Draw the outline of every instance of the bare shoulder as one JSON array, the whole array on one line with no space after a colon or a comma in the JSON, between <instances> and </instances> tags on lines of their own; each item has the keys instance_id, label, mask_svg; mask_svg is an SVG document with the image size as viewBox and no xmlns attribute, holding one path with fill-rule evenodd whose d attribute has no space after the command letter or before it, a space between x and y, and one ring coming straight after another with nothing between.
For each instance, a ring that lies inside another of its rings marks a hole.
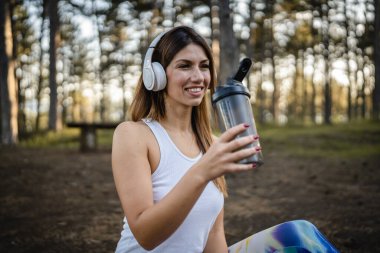
<instances>
[{"instance_id":1,"label":"bare shoulder","mask_svg":"<svg viewBox=\"0 0 380 253\"><path fill-rule=\"evenodd\" d=\"M149 142L149 138L151 134L151 132L149 128L145 123L141 121L137 122L130 121L126 121L119 124L114 131L113 142L114 145L123 145L132 146L139 145L141 148L141 145L145 145Z\"/></svg>"},{"instance_id":2,"label":"bare shoulder","mask_svg":"<svg viewBox=\"0 0 380 253\"><path fill-rule=\"evenodd\" d=\"M116 127L115 132L115 134L136 134L144 132L149 131L149 129L147 125L144 122L140 121L136 122L132 121L126 121L121 123Z\"/></svg>"},{"instance_id":3,"label":"bare shoulder","mask_svg":"<svg viewBox=\"0 0 380 253\"><path fill-rule=\"evenodd\" d=\"M125 136L126 135L130 137L136 137L140 136L140 137L145 135L148 133L150 133L150 129L149 128L144 122L140 121L136 122L130 121L126 121L121 123L116 127L114 134L115 135L121 135Z\"/></svg>"}]
</instances>

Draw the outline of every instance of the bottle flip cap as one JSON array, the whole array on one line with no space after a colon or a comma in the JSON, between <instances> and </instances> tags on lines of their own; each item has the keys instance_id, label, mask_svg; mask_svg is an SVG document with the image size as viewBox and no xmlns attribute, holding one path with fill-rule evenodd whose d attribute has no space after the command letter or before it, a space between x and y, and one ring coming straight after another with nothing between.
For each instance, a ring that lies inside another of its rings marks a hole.
<instances>
[{"instance_id":1,"label":"bottle flip cap","mask_svg":"<svg viewBox=\"0 0 380 253\"><path fill-rule=\"evenodd\" d=\"M217 86L216 90L212 97L212 103L214 104L218 101L228 96L240 94L250 97L250 94L247 88L241 84L242 81L248 72L252 64L252 61L248 58L244 58L240 63L239 67L236 73L233 77L228 79L226 84Z\"/></svg>"}]
</instances>

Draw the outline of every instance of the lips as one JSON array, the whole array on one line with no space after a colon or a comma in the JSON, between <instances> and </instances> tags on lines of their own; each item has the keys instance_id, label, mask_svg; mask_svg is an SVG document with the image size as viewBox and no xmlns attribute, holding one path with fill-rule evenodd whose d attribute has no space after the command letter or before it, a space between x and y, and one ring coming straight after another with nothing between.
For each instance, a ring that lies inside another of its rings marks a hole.
<instances>
[{"instance_id":1,"label":"lips","mask_svg":"<svg viewBox=\"0 0 380 253\"><path fill-rule=\"evenodd\" d=\"M186 90L190 92L198 92L202 91L202 88L201 87L198 87L194 88L187 88Z\"/></svg>"},{"instance_id":2,"label":"lips","mask_svg":"<svg viewBox=\"0 0 380 253\"><path fill-rule=\"evenodd\" d=\"M194 97L198 97L203 95L203 91L204 87L187 87L189 88L185 88L185 90L190 96Z\"/></svg>"}]
</instances>

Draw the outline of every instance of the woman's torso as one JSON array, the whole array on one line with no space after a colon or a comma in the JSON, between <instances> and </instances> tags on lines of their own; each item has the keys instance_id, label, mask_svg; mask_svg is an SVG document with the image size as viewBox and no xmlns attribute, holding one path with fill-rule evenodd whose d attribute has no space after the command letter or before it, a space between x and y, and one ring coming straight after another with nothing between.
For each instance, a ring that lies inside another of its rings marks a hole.
<instances>
[{"instance_id":1,"label":"woman's torso","mask_svg":"<svg viewBox=\"0 0 380 253\"><path fill-rule=\"evenodd\" d=\"M185 220L181 225L167 240L151 251L146 251L139 246L130 229L125 218L122 234L116 252L119 253L126 252L130 253L151 252L158 252L169 253L173 252L191 253L202 252L207 242L208 234L223 206L224 201L222 193L217 188L211 181L206 187ZM197 162L201 157L201 153L195 157L188 157L177 147L163 127L157 121L143 120L153 134L154 138L149 138L148 143L154 148L156 144L157 152L151 152L148 155L153 170L152 177L153 197L154 203L159 202L178 182L193 164Z\"/></svg>"}]
</instances>

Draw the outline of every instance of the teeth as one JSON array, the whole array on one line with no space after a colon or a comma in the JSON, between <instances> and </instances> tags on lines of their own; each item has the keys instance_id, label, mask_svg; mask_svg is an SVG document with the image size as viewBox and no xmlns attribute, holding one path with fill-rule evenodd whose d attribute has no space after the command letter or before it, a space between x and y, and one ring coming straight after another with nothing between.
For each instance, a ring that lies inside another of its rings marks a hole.
<instances>
[{"instance_id":1,"label":"teeth","mask_svg":"<svg viewBox=\"0 0 380 253\"><path fill-rule=\"evenodd\" d=\"M201 88L189 88L188 91L193 92L197 92L201 91Z\"/></svg>"}]
</instances>

